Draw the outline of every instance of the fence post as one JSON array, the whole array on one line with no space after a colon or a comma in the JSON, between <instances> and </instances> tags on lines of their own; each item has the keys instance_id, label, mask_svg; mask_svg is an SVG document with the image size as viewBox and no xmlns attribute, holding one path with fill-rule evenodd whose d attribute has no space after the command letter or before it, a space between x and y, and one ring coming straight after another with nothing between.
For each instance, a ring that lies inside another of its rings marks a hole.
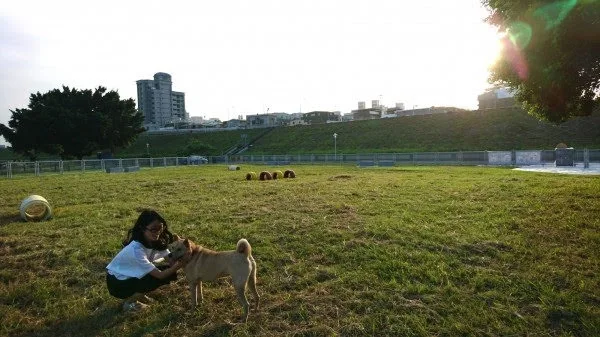
<instances>
[{"instance_id":1,"label":"fence post","mask_svg":"<svg viewBox=\"0 0 600 337\"><path fill-rule=\"evenodd\" d=\"M39 162L37 161L35 162L34 163L34 170L35 176L39 176L40 175L39 168Z\"/></svg>"},{"instance_id":2,"label":"fence post","mask_svg":"<svg viewBox=\"0 0 600 337\"><path fill-rule=\"evenodd\" d=\"M586 147L584 150L584 168L589 168L589 151Z\"/></svg>"},{"instance_id":3,"label":"fence post","mask_svg":"<svg viewBox=\"0 0 600 337\"><path fill-rule=\"evenodd\" d=\"M167 157L163 157L163 167L167 167L166 158Z\"/></svg>"},{"instance_id":4,"label":"fence post","mask_svg":"<svg viewBox=\"0 0 600 337\"><path fill-rule=\"evenodd\" d=\"M85 160L82 159L81 162L81 168L83 173L85 173Z\"/></svg>"},{"instance_id":5,"label":"fence post","mask_svg":"<svg viewBox=\"0 0 600 337\"><path fill-rule=\"evenodd\" d=\"M7 164L7 176L8 178L12 178L12 164L13 163L9 162Z\"/></svg>"},{"instance_id":6,"label":"fence post","mask_svg":"<svg viewBox=\"0 0 600 337\"><path fill-rule=\"evenodd\" d=\"M60 161L59 162L59 169L61 174L64 174L64 168L63 166L64 164L62 160Z\"/></svg>"},{"instance_id":7,"label":"fence post","mask_svg":"<svg viewBox=\"0 0 600 337\"><path fill-rule=\"evenodd\" d=\"M139 159L137 158L135 158L135 166L139 167Z\"/></svg>"}]
</instances>

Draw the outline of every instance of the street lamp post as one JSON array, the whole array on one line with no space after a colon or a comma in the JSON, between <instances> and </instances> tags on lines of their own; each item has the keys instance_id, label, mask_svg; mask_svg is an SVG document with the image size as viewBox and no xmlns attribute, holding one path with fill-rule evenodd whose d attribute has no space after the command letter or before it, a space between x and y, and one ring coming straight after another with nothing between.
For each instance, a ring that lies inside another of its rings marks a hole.
<instances>
[{"instance_id":1,"label":"street lamp post","mask_svg":"<svg viewBox=\"0 0 600 337\"><path fill-rule=\"evenodd\" d=\"M334 161L338 162L337 161L337 141L336 143L337 135L339 134L335 133L333 134L334 142Z\"/></svg>"}]
</instances>

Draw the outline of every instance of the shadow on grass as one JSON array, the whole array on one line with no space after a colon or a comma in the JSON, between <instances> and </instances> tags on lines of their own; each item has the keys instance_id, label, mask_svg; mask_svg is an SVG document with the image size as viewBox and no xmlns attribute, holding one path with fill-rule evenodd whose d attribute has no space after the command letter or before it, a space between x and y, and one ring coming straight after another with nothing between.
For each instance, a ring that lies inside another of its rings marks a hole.
<instances>
[{"instance_id":1,"label":"shadow on grass","mask_svg":"<svg viewBox=\"0 0 600 337\"><path fill-rule=\"evenodd\" d=\"M125 316L121 314L120 306L107 306L87 316L74 318L68 320L48 323L46 326L19 333L14 335L20 337L30 336L47 337L61 336L64 337L95 336L104 334L102 332L110 329L116 325L122 323Z\"/></svg>"},{"instance_id":2,"label":"shadow on grass","mask_svg":"<svg viewBox=\"0 0 600 337\"><path fill-rule=\"evenodd\" d=\"M22 220L20 216L20 214L8 214L6 215L0 215L0 227L1 227L14 222L21 222Z\"/></svg>"},{"instance_id":3,"label":"shadow on grass","mask_svg":"<svg viewBox=\"0 0 600 337\"><path fill-rule=\"evenodd\" d=\"M87 316L82 316L63 321L51 322L42 327L34 328L11 335L17 337L52 337L59 336L64 337L97 336L110 334L120 330L119 326L124 324L131 319L130 315L138 315L138 312L129 313L123 313L119 305L113 305L104 307ZM155 333L164 334L159 332L169 326L172 321L176 321L182 318L179 313L174 312L171 314L133 329L122 335L133 336L146 336ZM227 322L213 324L197 334L197 336L229 336L235 325Z\"/></svg>"},{"instance_id":4,"label":"shadow on grass","mask_svg":"<svg viewBox=\"0 0 600 337\"><path fill-rule=\"evenodd\" d=\"M215 325L209 328L204 331L203 332L201 336L229 336L233 327L233 325L228 323L223 323L221 324Z\"/></svg>"}]
</instances>

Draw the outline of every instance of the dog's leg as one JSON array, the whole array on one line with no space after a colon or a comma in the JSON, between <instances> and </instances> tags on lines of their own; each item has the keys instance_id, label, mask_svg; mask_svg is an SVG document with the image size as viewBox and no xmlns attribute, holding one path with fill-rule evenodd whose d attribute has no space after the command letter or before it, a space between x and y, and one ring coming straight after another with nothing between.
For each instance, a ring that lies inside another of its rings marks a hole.
<instances>
[{"instance_id":1,"label":"dog's leg","mask_svg":"<svg viewBox=\"0 0 600 337\"><path fill-rule=\"evenodd\" d=\"M254 308L256 311L259 307L260 297L257 291L256 284L256 272L257 266L256 268L256 263L253 259L252 262L252 270L249 279L250 290L252 291L255 302Z\"/></svg>"},{"instance_id":2,"label":"dog's leg","mask_svg":"<svg viewBox=\"0 0 600 337\"><path fill-rule=\"evenodd\" d=\"M203 302L203 292L202 281L199 281L200 298L200 301Z\"/></svg>"},{"instance_id":3,"label":"dog's leg","mask_svg":"<svg viewBox=\"0 0 600 337\"><path fill-rule=\"evenodd\" d=\"M243 315L241 321L243 323L247 322L249 308L249 304L246 297L245 292L246 285L245 282L241 284L234 284L234 285L237 295L238 300L243 307Z\"/></svg>"},{"instance_id":4,"label":"dog's leg","mask_svg":"<svg viewBox=\"0 0 600 337\"><path fill-rule=\"evenodd\" d=\"M192 282L189 284L190 290L192 303L192 307L195 308L197 305L197 298L198 282Z\"/></svg>"}]
</instances>

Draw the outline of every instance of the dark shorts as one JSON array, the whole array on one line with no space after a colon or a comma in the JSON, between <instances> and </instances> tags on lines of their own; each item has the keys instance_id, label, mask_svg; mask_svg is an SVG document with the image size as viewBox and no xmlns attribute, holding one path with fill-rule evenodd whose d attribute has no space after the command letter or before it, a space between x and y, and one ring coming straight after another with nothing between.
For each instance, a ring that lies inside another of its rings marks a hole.
<instances>
[{"instance_id":1,"label":"dark shorts","mask_svg":"<svg viewBox=\"0 0 600 337\"><path fill-rule=\"evenodd\" d=\"M131 278L124 280L118 280L115 276L111 275L107 272L106 277L107 288L110 294L115 297L120 299L124 299L131 296L136 293L147 293L171 282L176 281L177 277L177 272L164 279L158 279L148 274L140 279L136 278ZM168 266L161 266L157 269L162 270L169 268Z\"/></svg>"}]
</instances>

